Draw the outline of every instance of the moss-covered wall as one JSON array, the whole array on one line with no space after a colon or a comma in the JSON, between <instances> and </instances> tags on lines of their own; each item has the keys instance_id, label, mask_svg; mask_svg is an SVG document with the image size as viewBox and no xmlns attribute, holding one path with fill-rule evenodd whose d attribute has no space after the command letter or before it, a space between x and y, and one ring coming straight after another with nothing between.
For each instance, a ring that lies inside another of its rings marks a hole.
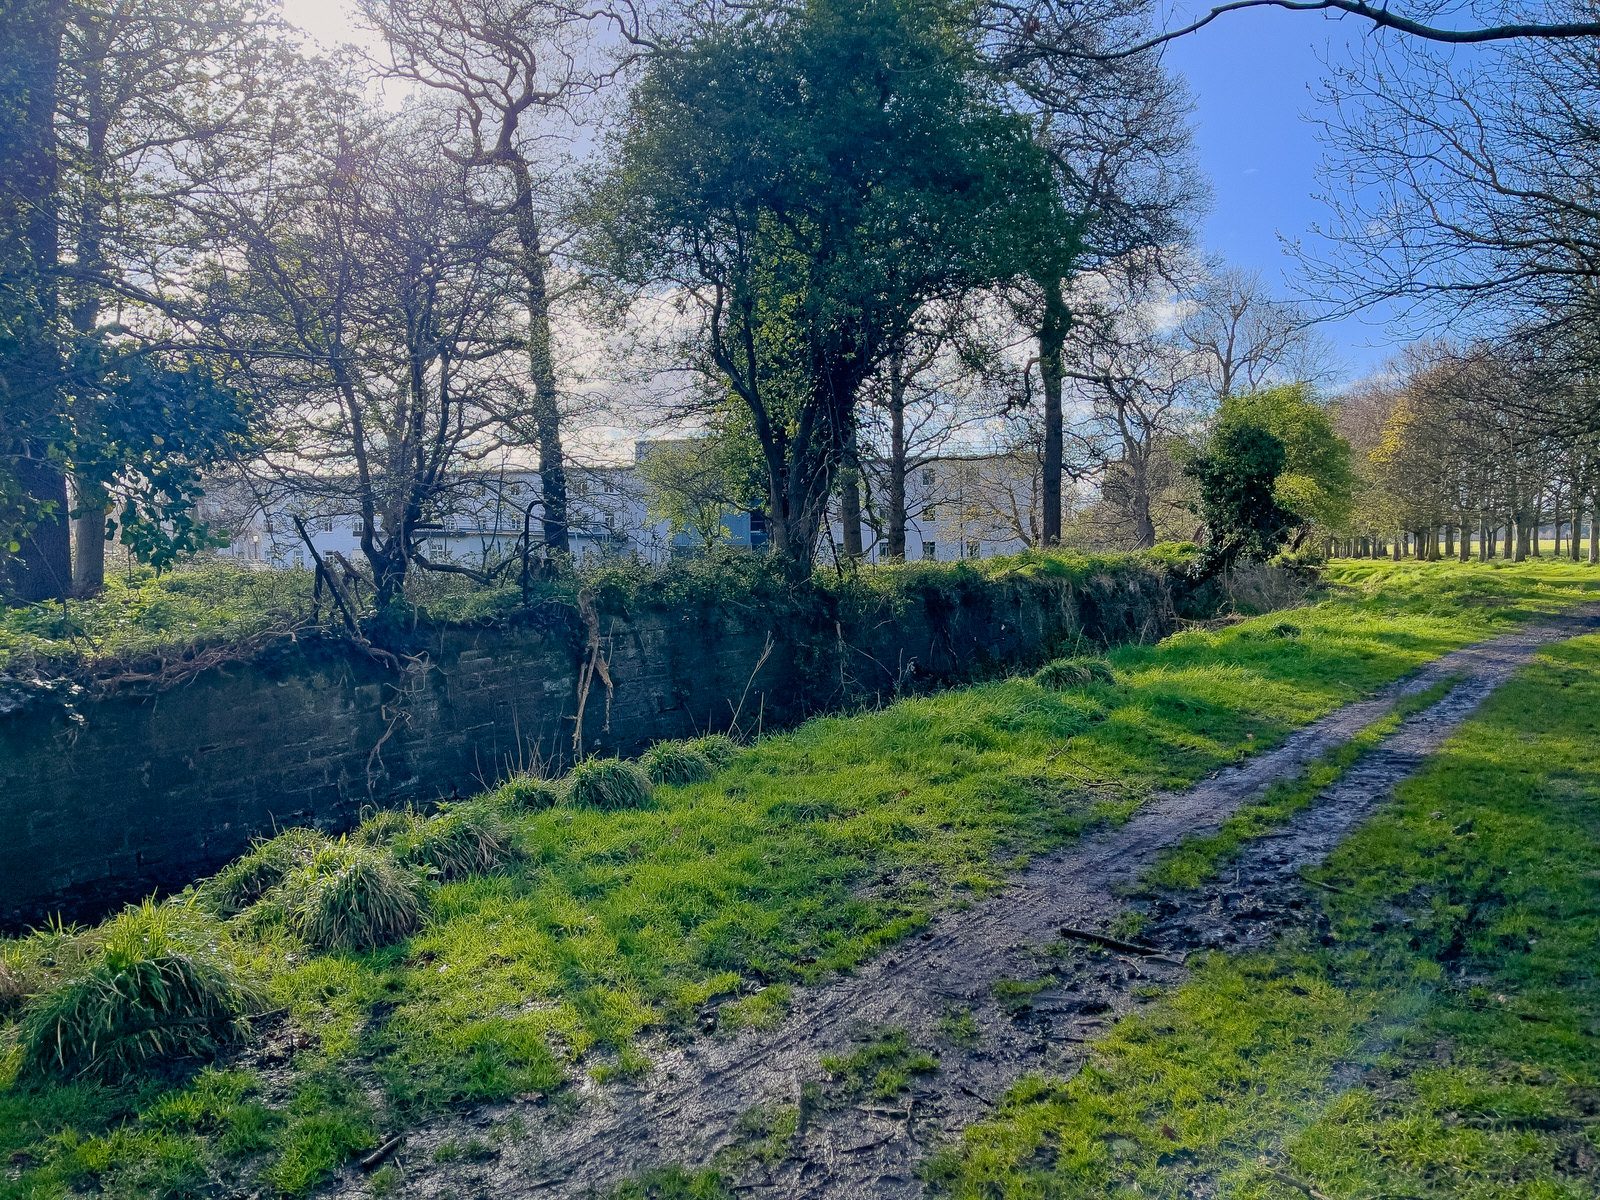
<instances>
[{"instance_id":1,"label":"moss-covered wall","mask_svg":"<svg viewBox=\"0 0 1600 1200\"><path fill-rule=\"evenodd\" d=\"M155 889L175 889L240 853L253 837L292 823L347 828L364 808L469 794L530 763L556 765L572 756L581 677L598 641L605 672L595 671L583 718L582 750L632 755L653 740L739 726L747 733L789 725L817 711L866 704L1036 663L1080 640L1103 644L1161 636L1175 621L1168 579L1160 565L1127 558L1062 567L1051 560L1024 560L1012 568L904 570L889 586L835 586L796 593L777 581L735 588L642 592L597 590L580 605L551 602L522 614L476 624L419 625L383 639L392 659L328 638L290 640L161 690L90 690L71 707L46 702L0 717L0 826L7 840L0 880L0 922L10 927L59 909L83 917Z\"/></svg>"}]
</instances>

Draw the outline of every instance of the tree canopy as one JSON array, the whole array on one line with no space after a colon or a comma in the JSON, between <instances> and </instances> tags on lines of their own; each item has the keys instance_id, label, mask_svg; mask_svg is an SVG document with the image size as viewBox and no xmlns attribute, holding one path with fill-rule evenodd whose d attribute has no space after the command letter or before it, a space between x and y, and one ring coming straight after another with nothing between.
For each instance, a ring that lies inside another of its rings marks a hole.
<instances>
[{"instance_id":1,"label":"tree canopy","mask_svg":"<svg viewBox=\"0 0 1600 1200\"><path fill-rule=\"evenodd\" d=\"M1025 123L1000 104L955 8L896 0L808 0L800 5L742 10L728 20L686 30L679 45L652 62L633 95L595 194L603 219L597 254L624 283L674 294L699 311L698 349L747 407L766 464L768 513L777 550L807 567L824 504L852 436L857 393L876 365L905 343L924 304L1021 273L1033 239L1055 229L1047 166Z\"/></svg>"}]
</instances>

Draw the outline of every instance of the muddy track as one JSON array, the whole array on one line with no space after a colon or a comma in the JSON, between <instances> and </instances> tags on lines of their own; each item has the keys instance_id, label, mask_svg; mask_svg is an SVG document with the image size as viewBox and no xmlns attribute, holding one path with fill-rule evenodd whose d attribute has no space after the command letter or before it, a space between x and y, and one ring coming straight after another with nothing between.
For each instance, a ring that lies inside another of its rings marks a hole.
<instances>
[{"instance_id":1,"label":"muddy track","mask_svg":"<svg viewBox=\"0 0 1600 1200\"><path fill-rule=\"evenodd\" d=\"M964 911L944 915L921 933L844 978L798 993L780 1029L661 1048L650 1076L636 1084L587 1089L572 1112L527 1103L480 1106L412 1131L397 1158L405 1196L581 1197L603 1194L642 1171L668 1164L717 1165L734 1179L739 1194L766 1197L911 1197L923 1194L916 1168L930 1150L988 1112L996 1097L1026 1070L1070 1076L1082 1062L1082 1043L1184 971L1179 962L1089 949L1057 953L1061 927L1105 931L1131 904L1119 897L1164 850L1192 834L1209 831L1278 778L1291 777L1386 713L1396 698L1453 678L1460 680L1443 699L1407 720L1284 829L1252 843L1219 883L1146 905L1152 921L1141 937L1174 947L1256 945L1292 922L1305 903L1299 871L1318 862L1461 724L1487 695L1545 644L1600 629L1598 605L1445 656L1383 692L1332 713L1277 746L1182 793L1157 796L1124 823L1036 861L999 893ZM905 1029L914 1045L936 1052L941 1066L886 1103L803 1088L825 1078L818 1057L843 1052L886 1028ZM517 1131L489 1162L434 1164L432 1151L444 1141L475 1138L509 1121ZM800 1127L778 1153L760 1153L749 1113L798 1107ZM996 1001L997 981L1054 980L1024 1000ZM970 1013L972 1023L958 1045L942 1034L951 1013ZM363 1178L351 1171L336 1183L337 1194L365 1195Z\"/></svg>"}]
</instances>

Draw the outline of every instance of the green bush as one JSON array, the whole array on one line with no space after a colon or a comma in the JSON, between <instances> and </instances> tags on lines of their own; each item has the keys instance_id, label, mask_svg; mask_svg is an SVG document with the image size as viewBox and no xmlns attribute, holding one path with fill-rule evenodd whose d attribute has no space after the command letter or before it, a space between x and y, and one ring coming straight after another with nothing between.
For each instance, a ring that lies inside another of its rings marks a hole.
<instances>
[{"instance_id":1,"label":"green bush","mask_svg":"<svg viewBox=\"0 0 1600 1200\"><path fill-rule=\"evenodd\" d=\"M231 916L244 910L275 888L293 871L309 862L330 843L325 834L313 829L296 826L268 840L258 841L249 852L225 867L197 888L197 898L202 906L221 916Z\"/></svg>"},{"instance_id":2,"label":"green bush","mask_svg":"<svg viewBox=\"0 0 1600 1200\"><path fill-rule=\"evenodd\" d=\"M497 802L510 811L541 811L553 807L560 802L560 790L553 782L533 774L519 774L506 781L492 795Z\"/></svg>"},{"instance_id":3,"label":"green bush","mask_svg":"<svg viewBox=\"0 0 1600 1200\"><path fill-rule=\"evenodd\" d=\"M650 802L653 786L644 771L636 764L613 758L591 758L575 764L565 781L565 798L568 804L605 810L616 810L643 807Z\"/></svg>"},{"instance_id":4,"label":"green bush","mask_svg":"<svg viewBox=\"0 0 1600 1200\"><path fill-rule=\"evenodd\" d=\"M414 932L422 917L422 881L386 851L358 846L343 840L330 844L285 879L279 893L289 926L308 942L323 949L368 949L394 942Z\"/></svg>"},{"instance_id":5,"label":"green bush","mask_svg":"<svg viewBox=\"0 0 1600 1200\"><path fill-rule=\"evenodd\" d=\"M640 759L640 764L654 784L689 784L703 782L711 778L715 769L707 755L692 743L678 742L660 742L651 746Z\"/></svg>"},{"instance_id":6,"label":"green bush","mask_svg":"<svg viewBox=\"0 0 1600 1200\"><path fill-rule=\"evenodd\" d=\"M491 871L512 855L511 833L499 814L485 803L453 805L428 819L415 823L411 830L396 839L394 846L397 857L404 863L425 868L445 880Z\"/></svg>"},{"instance_id":7,"label":"green bush","mask_svg":"<svg viewBox=\"0 0 1600 1200\"><path fill-rule=\"evenodd\" d=\"M245 1027L245 1016L259 1005L259 998L215 948L215 929L208 929L194 911L146 902L119 915L93 936L97 948L77 970L27 1003L18 1026L19 1077L28 1080L88 1076L116 1082L153 1063L211 1055L236 1040Z\"/></svg>"},{"instance_id":8,"label":"green bush","mask_svg":"<svg viewBox=\"0 0 1600 1200\"><path fill-rule=\"evenodd\" d=\"M1097 683L1114 683L1114 676L1109 664L1102 659L1090 657L1072 657L1053 660L1038 670L1032 679L1042 687L1052 690L1067 690Z\"/></svg>"},{"instance_id":9,"label":"green bush","mask_svg":"<svg viewBox=\"0 0 1600 1200\"><path fill-rule=\"evenodd\" d=\"M708 734L681 744L698 751L710 762L713 768L720 769L728 764L740 750L739 744L727 734Z\"/></svg>"}]
</instances>

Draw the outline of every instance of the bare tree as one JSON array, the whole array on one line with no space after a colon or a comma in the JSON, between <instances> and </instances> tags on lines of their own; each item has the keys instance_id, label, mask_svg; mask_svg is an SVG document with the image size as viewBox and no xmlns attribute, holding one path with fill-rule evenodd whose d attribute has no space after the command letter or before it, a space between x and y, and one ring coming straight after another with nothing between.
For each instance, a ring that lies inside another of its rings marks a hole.
<instances>
[{"instance_id":1,"label":"bare tree","mask_svg":"<svg viewBox=\"0 0 1600 1200\"><path fill-rule=\"evenodd\" d=\"M1313 318L1297 304L1270 296L1257 272L1225 267L1207 270L1183 297L1189 308L1179 334L1198 359L1212 392L1220 398L1241 390L1254 391L1270 382L1317 382L1328 374L1326 346L1314 331Z\"/></svg>"},{"instance_id":2,"label":"bare tree","mask_svg":"<svg viewBox=\"0 0 1600 1200\"><path fill-rule=\"evenodd\" d=\"M1363 60L1336 72L1325 87L1337 204L1328 232L1337 251L1314 264L1354 306L1394 297L1415 304L1424 316L1493 337L1515 325L1519 341L1546 336L1543 357L1555 352L1582 374L1594 367L1592 330L1600 316L1600 200L1593 165L1600 157L1600 37L1557 41L1514 41L1467 60L1415 43L1374 46Z\"/></svg>"},{"instance_id":3,"label":"bare tree","mask_svg":"<svg viewBox=\"0 0 1600 1200\"><path fill-rule=\"evenodd\" d=\"M1180 435L1199 417L1205 394L1205 364L1192 352L1180 329L1172 323L1172 296L1142 277L1102 276L1092 304L1086 299L1083 308L1094 316L1080 322L1068 351L1067 372L1083 405L1083 418L1076 424L1074 438L1084 471L1099 476L1102 497L1128 525L1127 539L1114 539L1136 550L1156 543L1161 503L1177 476L1172 454Z\"/></svg>"},{"instance_id":4,"label":"bare tree","mask_svg":"<svg viewBox=\"0 0 1600 1200\"><path fill-rule=\"evenodd\" d=\"M64 28L61 93L56 115L62 150L63 283L65 314L80 362L93 361L96 347L159 347L175 338L188 300L184 274L198 231L189 208L199 197L236 184L247 171L251 142L263 136L262 113L270 109L269 94L295 72L292 55L266 10L248 0L211 0L201 5L165 0L108 0L70 6ZM78 595L94 594L103 584L108 515L114 499L102 475L81 469L74 475L73 588ZM72 412L79 460L91 458L105 445L94 387L78 386Z\"/></svg>"},{"instance_id":5,"label":"bare tree","mask_svg":"<svg viewBox=\"0 0 1600 1200\"><path fill-rule=\"evenodd\" d=\"M1186 238L1188 225L1206 197L1189 158L1188 96L1153 53L1108 54L1149 30L1154 7L1145 0L1001 0L979 10L989 57L1023 110L1033 115L1039 140L1053 161L1065 219L1054 240L1040 246L1030 286L1019 295L1019 314L1036 334L1042 437L1043 542L1048 546L1060 542L1065 438L1063 398L1067 377L1063 359L1077 316L1070 305L1074 278L1134 257L1146 262Z\"/></svg>"},{"instance_id":6,"label":"bare tree","mask_svg":"<svg viewBox=\"0 0 1600 1200\"><path fill-rule=\"evenodd\" d=\"M1423 17L1409 17L1393 10L1386 4L1360 0L1232 0L1214 7L1184 25L1106 50L1077 51L1097 60L1142 54L1200 30L1226 14L1256 8L1271 8L1299 12L1317 12L1349 15L1370 22L1376 29L1391 30L1416 39L1450 45L1470 45L1516 40L1530 40L1543 42L1600 37L1600 22L1589 19L1547 20L1540 13L1522 17L1516 8L1508 5L1504 20L1463 28L1428 23L1439 16L1436 6L1425 5Z\"/></svg>"},{"instance_id":7,"label":"bare tree","mask_svg":"<svg viewBox=\"0 0 1600 1200\"><path fill-rule=\"evenodd\" d=\"M450 163L415 120L381 118L350 96L332 95L309 123L319 136L281 152L270 185L227 198L227 238L209 260L203 280L208 322L243 364L238 379L271 415L262 432L262 458L250 468L264 486L284 489L325 514L351 518L374 576L380 607L399 598L411 566L471 574L467 567L429 560L423 548L471 463L498 450L527 407L510 361L522 341L505 303L515 290L492 251L500 221L471 201L462 165Z\"/></svg>"},{"instance_id":8,"label":"bare tree","mask_svg":"<svg viewBox=\"0 0 1600 1200\"><path fill-rule=\"evenodd\" d=\"M610 75L595 65L591 23L599 17L551 0L362 0L361 11L388 42L391 74L418 83L442 96L453 111L456 131L445 151L468 170L482 198L495 212L507 216L516 247L510 259L520 280L526 319L526 351L535 400L531 413L532 433L538 449L544 541L553 552L570 551L568 506L561 398L552 328L552 256L563 246L555 198L570 183L562 140L571 135L575 105L594 95Z\"/></svg>"},{"instance_id":9,"label":"bare tree","mask_svg":"<svg viewBox=\"0 0 1600 1200\"><path fill-rule=\"evenodd\" d=\"M975 433L982 424L1004 413L1011 401L1004 367L1005 337L1010 325L999 320L1000 308L992 295L981 294L925 307L908 337L864 385L863 438L869 449L869 464L862 475L877 488L881 512L869 503L869 519L880 526L888 558L905 557L907 524L923 507L937 505L941 498L936 489L907 487L911 478Z\"/></svg>"}]
</instances>

